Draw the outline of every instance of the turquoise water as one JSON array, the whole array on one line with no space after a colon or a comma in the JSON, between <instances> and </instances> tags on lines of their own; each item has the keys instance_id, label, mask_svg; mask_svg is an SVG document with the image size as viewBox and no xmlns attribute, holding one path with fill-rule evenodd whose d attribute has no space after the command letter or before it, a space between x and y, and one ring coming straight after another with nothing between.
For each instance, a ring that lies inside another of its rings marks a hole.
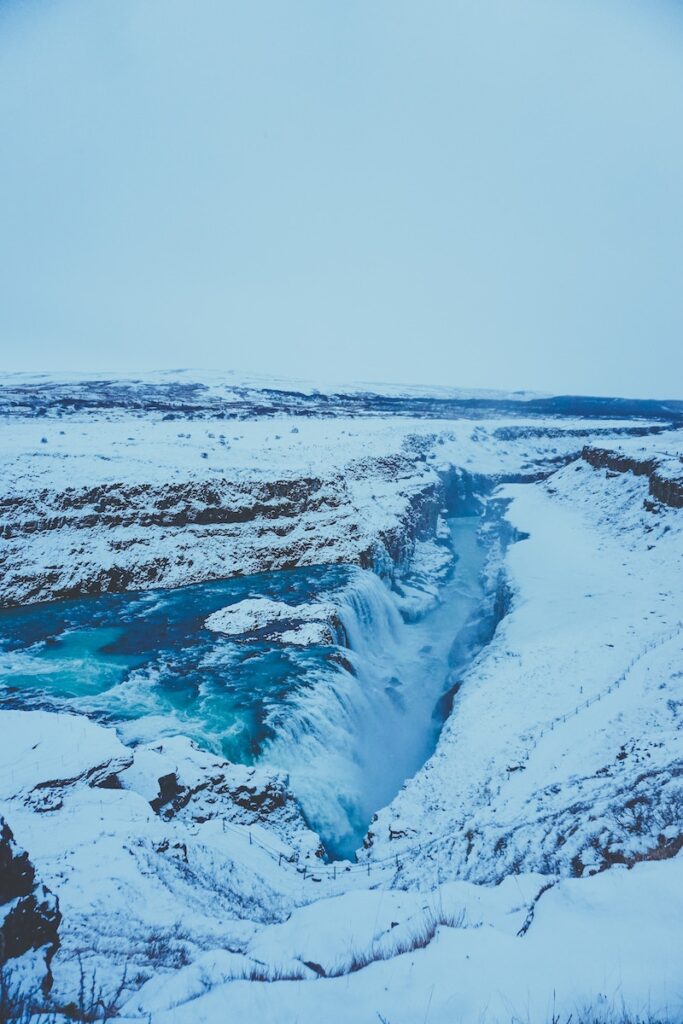
<instances>
[{"instance_id":1,"label":"turquoise water","mask_svg":"<svg viewBox=\"0 0 683 1024\"><path fill-rule=\"evenodd\" d=\"M450 577L440 583L438 602L420 616L406 621L400 610L406 603L373 573L347 566L296 569L168 590L88 597L0 611L0 706L74 710L116 725L125 742L152 741L164 735L182 734L238 763L260 762L288 772L290 788L331 854L350 858L361 844L374 812L391 801L407 777L419 769L432 752L442 725L446 696L476 645L470 640L471 624L483 605L480 578L485 553L478 538L476 518L451 519L450 538L442 543L458 555ZM266 597L292 606L322 601L336 608L337 638L348 646L317 644L305 648L278 640L273 629L286 630L288 623L232 638L208 630L203 623L212 612L247 598Z\"/></svg>"},{"instance_id":2,"label":"turquoise water","mask_svg":"<svg viewBox=\"0 0 683 1024\"><path fill-rule=\"evenodd\" d=\"M203 627L209 613L248 597L266 596L289 604L304 603L341 590L356 570L343 567L324 567L265 574L169 590L88 597L0 611L0 702L5 706L70 707L103 719L129 723L127 735L140 738L183 732L235 761L249 763L259 756L264 743L274 735L267 719L276 705L279 713L294 689L307 688L328 665L336 649L331 647L297 648L258 638L227 638Z\"/></svg>"}]
</instances>

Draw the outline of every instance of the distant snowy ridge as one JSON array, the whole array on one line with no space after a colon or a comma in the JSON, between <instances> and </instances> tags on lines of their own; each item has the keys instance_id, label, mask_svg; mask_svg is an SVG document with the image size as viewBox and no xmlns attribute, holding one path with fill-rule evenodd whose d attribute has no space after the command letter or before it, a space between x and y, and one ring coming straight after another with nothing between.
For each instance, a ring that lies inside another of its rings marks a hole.
<instances>
[{"instance_id":1,"label":"distant snowy ridge","mask_svg":"<svg viewBox=\"0 0 683 1024\"><path fill-rule=\"evenodd\" d=\"M233 390L296 392L307 395L332 395L336 394L389 396L413 398L435 397L465 399L490 399L524 401L533 398L550 397L550 393L522 390L516 391L450 386L441 384L423 385L360 381L345 383L299 378L186 368L182 369L146 372L138 375L122 375L118 372L60 373L17 372L0 374L0 386L39 387L43 386L60 387L71 384L91 386L105 381L120 383L131 387L176 384L195 384L223 393L227 398Z\"/></svg>"},{"instance_id":2,"label":"distant snowy ridge","mask_svg":"<svg viewBox=\"0 0 683 1024\"><path fill-rule=\"evenodd\" d=\"M323 418L381 416L401 416L451 420L495 415L622 418L651 418L666 423L683 423L683 402L594 396L548 395L530 392L503 392L449 387L360 383L341 386L307 381L195 371L168 371L129 377L98 375L12 374L0 375L0 416L60 419L85 415L111 419L111 415L146 416L153 413L166 419L246 420L258 416L276 417L286 415Z\"/></svg>"}]
</instances>

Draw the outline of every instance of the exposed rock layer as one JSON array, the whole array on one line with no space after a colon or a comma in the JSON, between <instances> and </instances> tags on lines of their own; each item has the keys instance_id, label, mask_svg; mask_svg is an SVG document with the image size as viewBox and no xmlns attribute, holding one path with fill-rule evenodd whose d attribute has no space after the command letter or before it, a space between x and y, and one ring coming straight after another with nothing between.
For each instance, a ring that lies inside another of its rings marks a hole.
<instances>
[{"instance_id":1,"label":"exposed rock layer","mask_svg":"<svg viewBox=\"0 0 683 1024\"><path fill-rule=\"evenodd\" d=\"M49 964L60 945L58 931L61 920L58 901L51 891L37 880L35 870L26 851L20 851L8 823L0 816L0 916L2 920L0 927L0 964L20 958L30 951L44 950L46 972L44 987L50 987Z\"/></svg>"},{"instance_id":2,"label":"exposed rock layer","mask_svg":"<svg viewBox=\"0 0 683 1024\"><path fill-rule=\"evenodd\" d=\"M635 476L647 476L649 492L653 499L673 508L683 508L683 463L682 461L680 475L675 476L664 470L658 458L640 459L617 450L585 446L582 451L582 458L596 469L605 469L617 473L632 472Z\"/></svg>"}]
</instances>

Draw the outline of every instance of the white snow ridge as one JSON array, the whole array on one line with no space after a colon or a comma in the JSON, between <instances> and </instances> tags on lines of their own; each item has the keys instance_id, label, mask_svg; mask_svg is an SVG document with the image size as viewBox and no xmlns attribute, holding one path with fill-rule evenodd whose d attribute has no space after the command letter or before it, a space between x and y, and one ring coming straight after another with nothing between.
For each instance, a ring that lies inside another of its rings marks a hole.
<instances>
[{"instance_id":1,"label":"white snow ridge","mask_svg":"<svg viewBox=\"0 0 683 1024\"><path fill-rule=\"evenodd\" d=\"M204 1024L238 1021L280 1024L679 1023L683 1009L683 403L643 403L423 389L317 389L299 384L166 374L131 381L6 377L0 385L0 904L2 968L0 1020L36 1024L72 1020Z\"/></svg>"}]
</instances>

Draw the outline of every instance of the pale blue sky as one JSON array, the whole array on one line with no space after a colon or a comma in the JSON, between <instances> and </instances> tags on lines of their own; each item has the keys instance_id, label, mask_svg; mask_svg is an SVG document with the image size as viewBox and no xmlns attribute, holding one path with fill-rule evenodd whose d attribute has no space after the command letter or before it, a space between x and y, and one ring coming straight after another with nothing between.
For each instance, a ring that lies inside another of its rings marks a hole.
<instances>
[{"instance_id":1,"label":"pale blue sky","mask_svg":"<svg viewBox=\"0 0 683 1024\"><path fill-rule=\"evenodd\" d=\"M180 366L246 370L344 380L358 379L683 398L683 8L663 0L346 0L260 0L256 3L211 0L0 0L0 363L4 369L133 371Z\"/></svg>"}]
</instances>

